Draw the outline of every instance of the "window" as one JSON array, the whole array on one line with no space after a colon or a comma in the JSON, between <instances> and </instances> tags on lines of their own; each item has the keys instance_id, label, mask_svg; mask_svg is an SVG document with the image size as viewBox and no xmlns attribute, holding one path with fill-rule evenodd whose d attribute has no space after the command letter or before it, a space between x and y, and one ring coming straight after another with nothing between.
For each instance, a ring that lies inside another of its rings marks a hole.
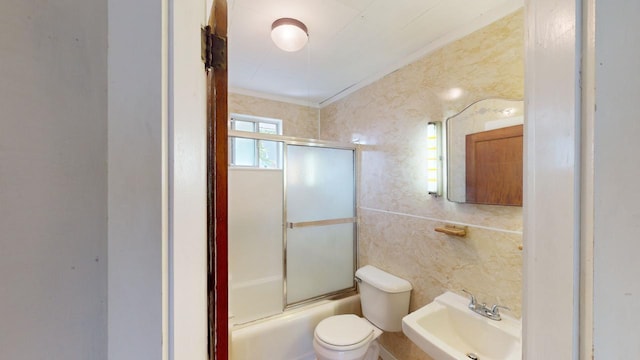
<instances>
[{"instance_id":1,"label":"window","mask_svg":"<svg viewBox=\"0 0 640 360\"><path fill-rule=\"evenodd\" d=\"M235 137L229 137L229 153L231 166L264 168L271 169L278 169L282 168L282 143L275 141L251 139ZM252 132L265 134L282 135L282 120L263 118L244 115L232 114L229 126L231 130Z\"/></svg>"}]
</instances>

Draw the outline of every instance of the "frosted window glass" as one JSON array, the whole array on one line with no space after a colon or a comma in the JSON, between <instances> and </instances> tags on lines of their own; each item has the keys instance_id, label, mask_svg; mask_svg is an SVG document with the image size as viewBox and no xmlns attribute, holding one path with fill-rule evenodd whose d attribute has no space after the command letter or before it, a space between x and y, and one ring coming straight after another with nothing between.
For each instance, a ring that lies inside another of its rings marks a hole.
<instances>
[{"instance_id":1,"label":"frosted window glass","mask_svg":"<svg viewBox=\"0 0 640 360\"><path fill-rule=\"evenodd\" d=\"M256 163L255 158L256 144L256 140L250 139L238 138L234 138L233 142L234 146L233 150L234 158L233 164L239 166L255 166Z\"/></svg>"},{"instance_id":2,"label":"frosted window glass","mask_svg":"<svg viewBox=\"0 0 640 360\"><path fill-rule=\"evenodd\" d=\"M355 217L354 162L354 152L350 150L287 145L287 222L291 223L328 220ZM291 304L328 293L344 290L353 286L355 240L355 223L333 225L316 226L287 229L287 273L287 303Z\"/></svg>"},{"instance_id":3,"label":"frosted window glass","mask_svg":"<svg viewBox=\"0 0 640 360\"><path fill-rule=\"evenodd\" d=\"M258 141L259 163L259 168L268 168L272 169L281 168L281 155L282 153L281 148L282 144L280 142L261 140Z\"/></svg>"},{"instance_id":4,"label":"frosted window glass","mask_svg":"<svg viewBox=\"0 0 640 360\"><path fill-rule=\"evenodd\" d=\"M230 168L229 173L229 217L228 221L230 288L230 306L236 323L242 323L281 313L283 301L283 210L283 170L239 169Z\"/></svg>"},{"instance_id":5,"label":"frosted window glass","mask_svg":"<svg viewBox=\"0 0 640 360\"><path fill-rule=\"evenodd\" d=\"M253 122L244 121L234 120L233 125L234 123L234 128L235 130L244 131L254 132L255 130L255 123Z\"/></svg>"},{"instance_id":6,"label":"frosted window glass","mask_svg":"<svg viewBox=\"0 0 640 360\"><path fill-rule=\"evenodd\" d=\"M258 124L259 128L258 132L262 133L273 134L279 134L278 128L278 124L272 123L267 123L261 122L259 123Z\"/></svg>"}]
</instances>

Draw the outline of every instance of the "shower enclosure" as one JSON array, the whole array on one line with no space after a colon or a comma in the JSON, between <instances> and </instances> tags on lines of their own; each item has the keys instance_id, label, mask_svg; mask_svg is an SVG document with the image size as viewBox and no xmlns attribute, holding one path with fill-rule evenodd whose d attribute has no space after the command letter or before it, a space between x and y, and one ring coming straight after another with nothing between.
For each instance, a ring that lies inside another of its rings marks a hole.
<instances>
[{"instance_id":1,"label":"shower enclosure","mask_svg":"<svg viewBox=\"0 0 640 360\"><path fill-rule=\"evenodd\" d=\"M230 309L234 316L234 324L241 324L281 313L289 307L355 290L354 277L357 241L355 172L356 156L354 146L313 140L302 140L274 135L246 132L230 131L229 208L229 243Z\"/></svg>"}]
</instances>

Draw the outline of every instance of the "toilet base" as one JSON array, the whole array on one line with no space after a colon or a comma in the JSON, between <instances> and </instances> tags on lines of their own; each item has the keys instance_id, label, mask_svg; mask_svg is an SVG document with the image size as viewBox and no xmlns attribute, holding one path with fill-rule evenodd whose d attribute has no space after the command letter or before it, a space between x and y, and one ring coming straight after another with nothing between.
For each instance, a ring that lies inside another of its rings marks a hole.
<instances>
[{"instance_id":1,"label":"toilet base","mask_svg":"<svg viewBox=\"0 0 640 360\"><path fill-rule=\"evenodd\" d=\"M378 360L380 351L380 346L377 339L373 339L365 348L361 348L348 351L336 351L327 349L318 344L314 338L313 345L317 360Z\"/></svg>"},{"instance_id":2,"label":"toilet base","mask_svg":"<svg viewBox=\"0 0 640 360\"><path fill-rule=\"evenodd\" d=\"M365 356L363 360L378 360L379 358L380 350L380 346L377 340L375 338L370 345Z\"/></svg>"}]
</instances>

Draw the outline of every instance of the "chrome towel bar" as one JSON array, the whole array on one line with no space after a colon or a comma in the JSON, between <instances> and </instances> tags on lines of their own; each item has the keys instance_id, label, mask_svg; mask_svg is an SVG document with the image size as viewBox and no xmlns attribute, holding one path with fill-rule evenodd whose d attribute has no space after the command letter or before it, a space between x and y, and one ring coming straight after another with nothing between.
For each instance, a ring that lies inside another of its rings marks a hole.
<instances>
[{"instance_id":1,"label":"chrome towel bar","mask_svg":"<svg viewBox=\"0 0 640 360\"><path fill-rule=\"evenodd\" d=\"M316 226L322 226L342 224L350 223L354 223L357 221L357 217L352 217L348 218L331 219L314 221L300 222L287 222L286 224L287 228L291 229L296 228Z\"/></svg>"}]
</instances>

